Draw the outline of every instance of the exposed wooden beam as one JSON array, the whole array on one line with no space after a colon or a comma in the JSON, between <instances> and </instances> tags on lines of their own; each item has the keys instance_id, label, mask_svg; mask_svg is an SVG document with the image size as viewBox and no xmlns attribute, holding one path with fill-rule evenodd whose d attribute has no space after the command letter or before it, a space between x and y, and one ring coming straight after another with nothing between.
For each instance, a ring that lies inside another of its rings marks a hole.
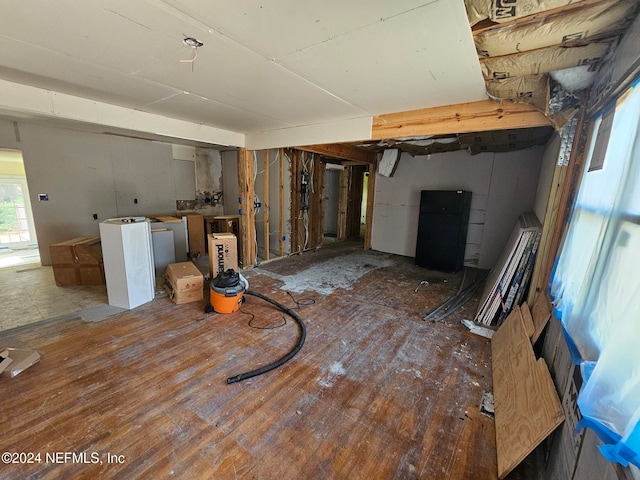
<instances>
[{"instance_id":1,"label":"exposed wooden beam","mask_svg":"<svg viewBox=\"0 0 640 480\"><path fill-rule=\"evenodd\" d=\"M313 145L296 147L297 149L322 155L325 155L355 162L362 164L375 164L376 160L376 153L360 149L352 145L344 144L328 144L326 145Z\"/></svg>"},{"instance_id":2,"label":"exposed wooden beam","mask_svg":"<svg viewBox=\"0 0 640 480\"><path fill-rule=\"evenodd\" d=\"M339 240L345 239L347 235L347 211L350 169L351 168L345 168L340 170L339 179L338 215L337 238Z\"/></svg>"},{"instance_id":3,"label":"exposed wooden beam","mask_svg":"<svg viewBox=\"0 0 640 480\"><path fill-rule=\"evenodd\" d=\"M269 207L270 209L269 192L269 150L265 148L264 153L263 162L264 166L263 189L264 189L263 200L264 236L264 260L269 260L270 247L269 243L270 221L270 214Z\"/></svg>"},{"instance_id":4,"label":"exposed wooden beam","mask_svg":"<svg viewBox=\"0 0 640 480\"><path fill-rule=\"evenodd\" d=\"M372 135L373 140L419 136L452 134L506 129L538 127L551 125L548 119L532 105L507 101L500 103L490 100L476 102L423 109L375 116L373 120Z\"/></svg>"},{"instance_id":5,"label":"exposed wooden beam","mask_svg":"<svg viewBox=\"0 0 640 480\"><path fill-rule=\"evenodd\" d=\"M243 148L238 148L238 180L240 204L240 234L239 245L242 245L239 252L239 263L242 268L246 268L254 265L256 257L255 232L255 218L254 201L255 195L253 151L247 150Z\"/></svg>"},{"instance_id":6,"label":"exposed wooden beam","mask_svg":"<svg viewBox=\"0 0 640 480\"><path fill-rule=\"evenodd\" d=\"M279 239L278 248L279 256L283 256L284 252L284 243L283 239L284 235L284 166L285 168L284 159L285 155L284 152L284 148L280 148L278 152L279 158Z\"/></svg>"}]
</instances>

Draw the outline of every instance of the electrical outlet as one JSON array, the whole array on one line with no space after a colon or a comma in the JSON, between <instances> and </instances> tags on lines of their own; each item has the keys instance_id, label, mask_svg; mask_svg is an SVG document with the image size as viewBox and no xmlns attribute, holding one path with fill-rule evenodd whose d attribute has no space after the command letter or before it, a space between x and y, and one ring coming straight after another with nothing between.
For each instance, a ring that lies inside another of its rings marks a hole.
<instances>
[{"instance_id":1,"label":"electrical outlet","mask_svg":"<svg viewBox=\"0 0 640 480\"><path fill-rule=\"evenodd\" d=\"M98 216L95 212L93 215L93 219L96 220L98 219Z\"/></svg>"},{"instance_id":2,"label":"electrical outlet","mask_svg":"<svg viewBox=\"0 0 640 480\"><path fill-rule=\"evenodd\" d=\"M47 201L49 200L48 195L49 194L38 194L38 197L39 201Z\"/></svg>"},{"instance_id":3,"label":"electrical outlet","mask_svg":"<svg viewBox=\"0 0 640 480\"><path fill-rule=\"evenodd\" d=\"M136 198L134 198L134 204L138 204L138 199Z\"/></svg>"}]
</instances>

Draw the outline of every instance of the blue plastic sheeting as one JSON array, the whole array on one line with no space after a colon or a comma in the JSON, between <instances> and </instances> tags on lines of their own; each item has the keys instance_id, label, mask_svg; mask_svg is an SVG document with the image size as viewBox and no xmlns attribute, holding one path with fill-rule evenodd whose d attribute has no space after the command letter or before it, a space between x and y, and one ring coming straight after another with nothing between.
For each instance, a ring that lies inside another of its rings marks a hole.
<instances>
[{"instance_id":1,"label":"blue plastic sheeting","mask_svg":"<svg viewBox=\"0 0 640 480\"><path fill-rule=\"evenodd\" d=\"M571 218L560 256L555 262L550 289L555 314L560 320L573 362L580 365L585 380L578 397L578 405L583 417L577 428L592 428L605 444L599 449L607 459L626 466L630 463L640 467L640 301L640 233L640 86L637 82L594 121L594 133L588 146L585 167L602 164L585 172L571 214Z\"/></svg>"}]
</instances>

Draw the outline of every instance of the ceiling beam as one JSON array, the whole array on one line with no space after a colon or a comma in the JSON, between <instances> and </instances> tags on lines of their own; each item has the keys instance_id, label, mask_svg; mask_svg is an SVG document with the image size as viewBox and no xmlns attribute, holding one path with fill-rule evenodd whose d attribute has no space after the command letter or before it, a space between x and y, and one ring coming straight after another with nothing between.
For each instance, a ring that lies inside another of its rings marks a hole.
<instances>
[{"instance_id":1,"label":"ceiling beam","mask_svg":"<svg viewBox=\"0 0 640 480\"><path fill-rule=\"evenodd\" d=\"M376 156L375 152L366 151L350 145L340 144L328 144L326 145L312 145L295 147L297 149L322 155L334 157L355 162L359 164L376 164Z\"/></svg>"},{"instance_id":2,"label":"ceiling beam","mask_svg":"<svg viewBox=\"0 0 640 480\"><path fill-rule=\"evenodd\" d=\"M507 101L500 103L490 100L423 109L375 116L373 120L371 139L376 140L420 136L453 134L508 129L537 127L551 125L548 119L532 105Z\"/></svg>"}]
</instances>

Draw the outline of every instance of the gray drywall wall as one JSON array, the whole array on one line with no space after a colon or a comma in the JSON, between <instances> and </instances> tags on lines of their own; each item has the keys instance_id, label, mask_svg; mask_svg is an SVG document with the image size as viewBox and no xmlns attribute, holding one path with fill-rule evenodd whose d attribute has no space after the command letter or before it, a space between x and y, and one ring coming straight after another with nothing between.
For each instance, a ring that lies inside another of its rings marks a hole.
<instances>
[{"instance_id":1,"label":"gray drywall wall","mask_svg":"<svg viewBox=\"0 0 640 480\"><path fill-rule=\"evenodd\" d=\"M372 238L372 248L379 251L413 257L415 253L420 196L420 190L468 190L473 192L464 265L487 269L491 268L498 257L519 215L533 208L543 148L537 147L516 152L504 153L486 153L471 155L465 151L460 151L413 157L407 154L401 156L394 176L390 178L376 175Z\"/></svg>"},{"instance_id":2,"label":"gray drywall wall","mask_svg":"<svg viewBox=\"0 0 640 480\"><path fill-rule=\"evenodd\" d=\"M46 265L50 264L48 245L79 236L99 234L98 222L111 217L176 212L176 204L171 145L144 140L82 132L25 123L20 123L19 127L25 167L42 263ZM38 193L47 193L50 201L38 202ZM98 216L98 220L93 220L93 214Z\"/></svg>"},{"instance_id":3,"label":"gray drywall wall","mask_svg":"<svg viewBox=\"0 0 640 480\"><path fill-rule=\"evenodd\" d=\"M555 131L545 147L541 163L540 171L533 210L541 223L544 223L554 174L560 147L560 136Z\"/></svg>"},{"instance_id":4,"label":"gray drywall wall","mask_svg":"<svg viewBox=\"0 0 640 480\"><path fill-rule=\"evenodd\" d=\"M485 269L492 268L500 255L509 237L520 214L524 212L533 210L541 163L544 147L540 146L514 152L495 154L485 214L485 220L478 266Z\"/></svg>"},{"instance_id":5,"label":"gray drywall wall","mask_svg":"<svg viewBox=\"0 0 640 480\"><path fill-rule=\"evenodd\" d=\"M122 137L108 136L111 160L116 193L116 206L117 216L141 216L176 212L176 194L173 169L172 145ZM91 142L91 138L87 137L87 141ZM89 142L88 149L92 148Z\"/></svg>"}]
</instances>

